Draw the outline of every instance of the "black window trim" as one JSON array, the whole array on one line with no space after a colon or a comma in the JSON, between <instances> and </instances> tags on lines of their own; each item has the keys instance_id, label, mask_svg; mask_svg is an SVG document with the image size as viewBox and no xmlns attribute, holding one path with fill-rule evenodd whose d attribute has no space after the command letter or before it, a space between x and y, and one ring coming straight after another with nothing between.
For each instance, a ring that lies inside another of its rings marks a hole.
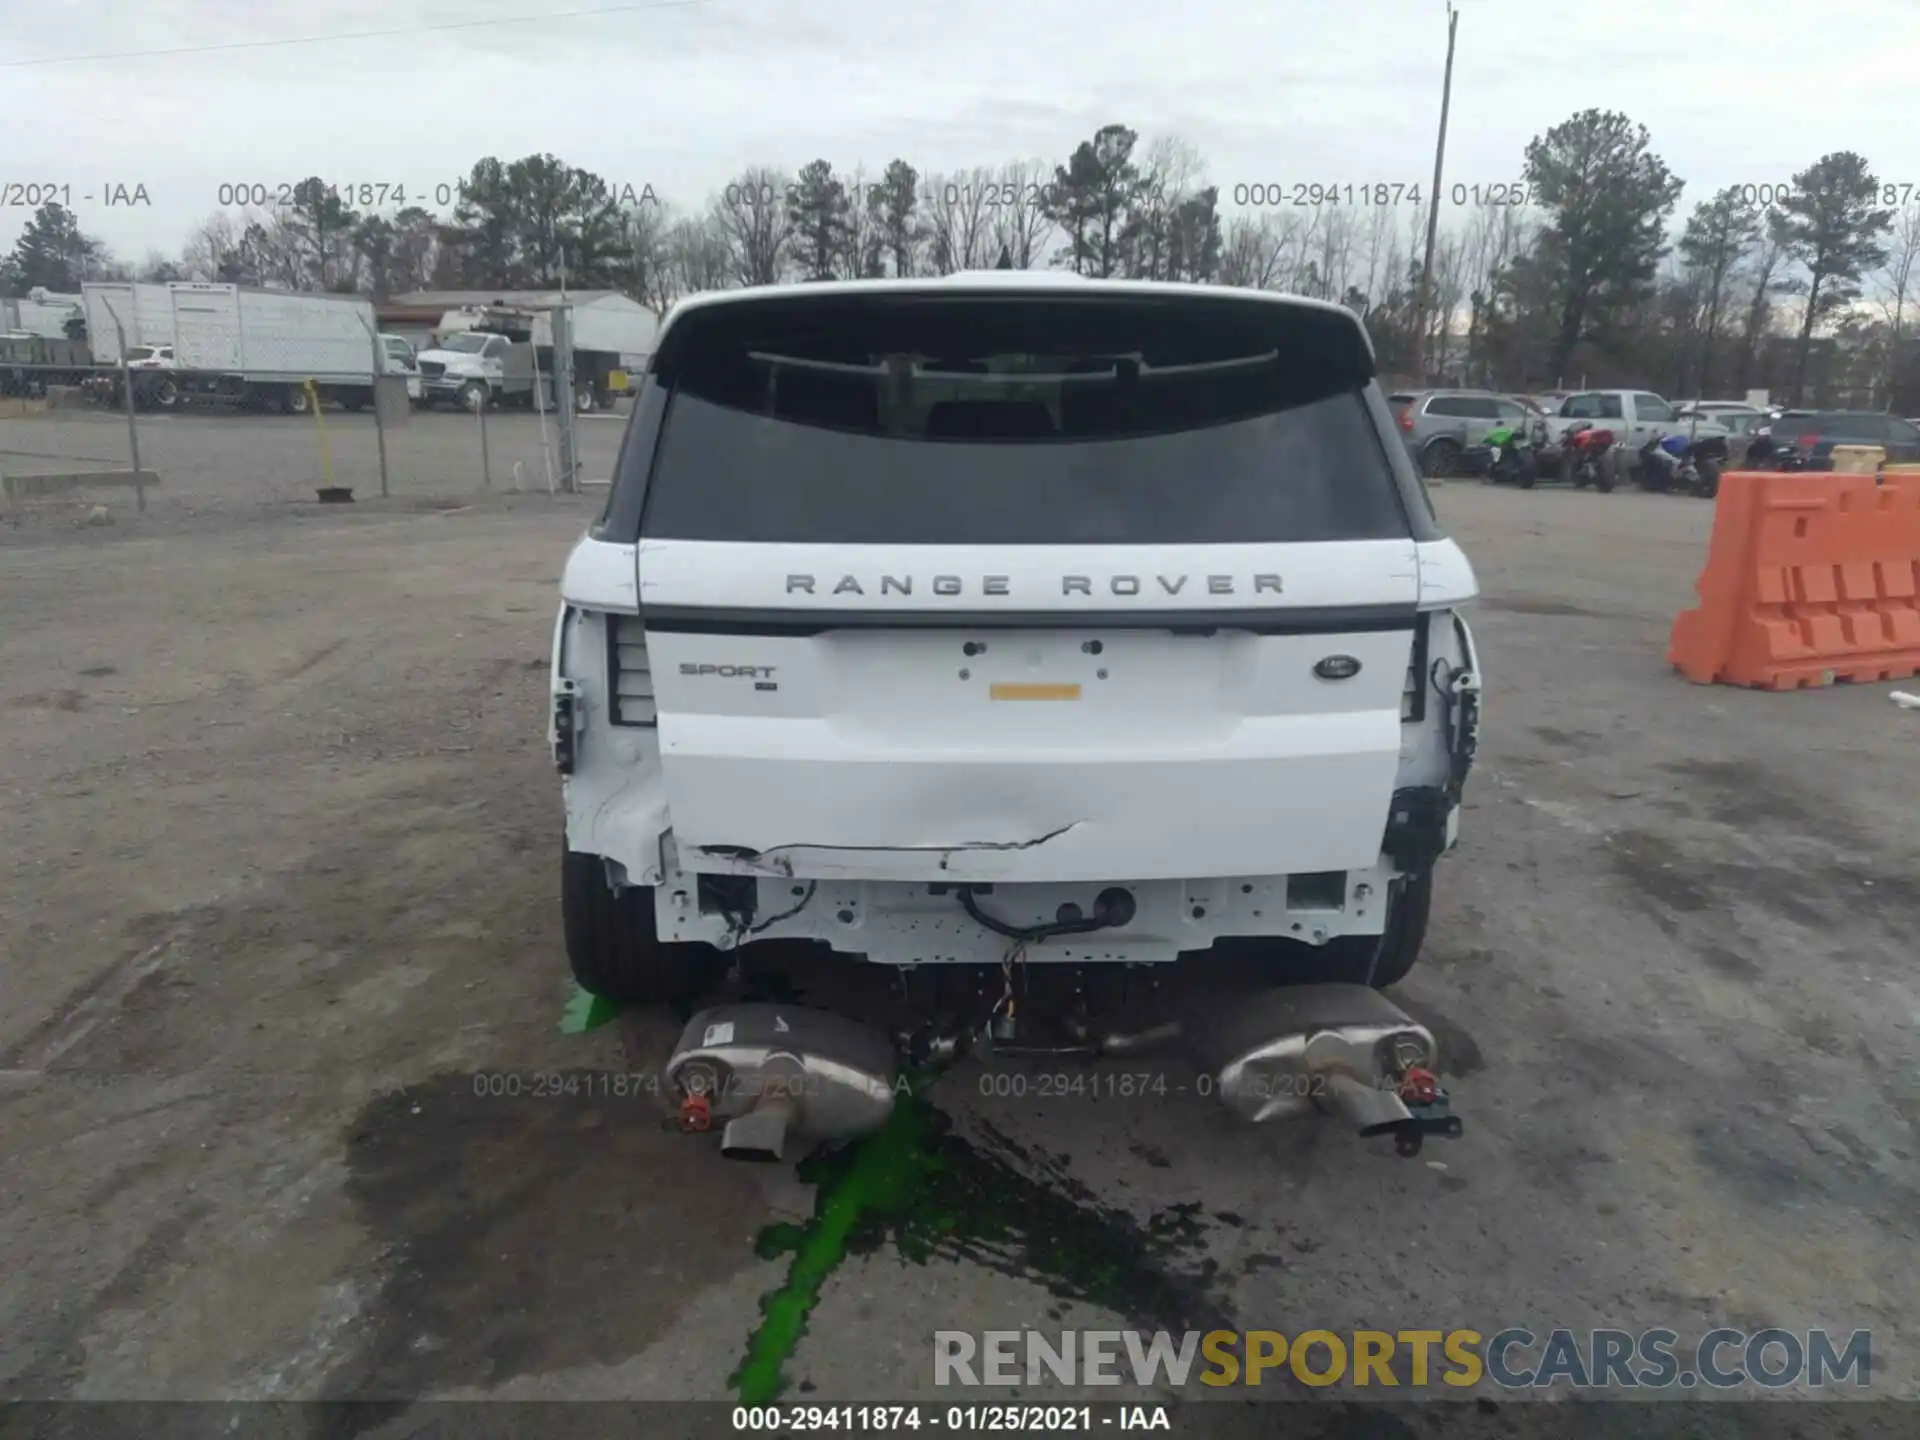
<instances>
[{"instance_id":1,"label":"black window trim","mask_svg":"<svg viewBox=\"0 0 1920 1440\"><path fill-rule=\"evenodd\" d=\"M928 629L980 631L1036 630L1075 631L1083 629L1165 631L1183 635L1210 636L1229 630L1264 635L1332 634L1415 631L1421 616L1417 604L1201 609L1177 611L1110 609L989 610L815 609L804 610L748 607L650 606L641 612L648 633L808 637L848 629Z\"/></svg>"}]
</instances>

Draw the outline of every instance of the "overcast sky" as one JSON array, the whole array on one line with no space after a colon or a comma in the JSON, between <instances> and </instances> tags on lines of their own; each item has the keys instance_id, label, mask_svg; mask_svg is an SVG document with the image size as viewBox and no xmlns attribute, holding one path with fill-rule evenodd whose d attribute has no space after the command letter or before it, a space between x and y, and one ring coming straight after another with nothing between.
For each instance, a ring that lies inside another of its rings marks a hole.
<instances>
[{"instance_id":1,"label":"overcast sky","mask_svg":"<svg viewBox=\"0 0 1920 1440\"><path fill-rule=\"evenodd\" d=\"M221 183L274 185L317 173L331 183L397 182L419 197L464 175L476 158L549 151L612 181L694 205L749 163L793 169L816 157L874 172L901 155L925 173L1035 156L1057 163L1104 122L1185 138L1199 148L1228 209L1236 183L1429 183L1447 36L1444 0L755 0L664 0L621 6L555 0L546 19L462 29L120 58L71 59L529 17L534 0L312 0L298 7L245 1L0 0L0 201L17 201L19 185L67 185L83 226L128 260L179 249L192 225L216 209ZM1655 149L1687 183L1681 211L1727 184L1778 184L1828 150L1858 149L1888 184L1920 185L1920 97L1890 60L1920 55L1920 0L1463 0L1447 161L1448 184L1516 180L1527 140L1585 106L1619 108L1651 129ZM152 204L130 208L102 203L110 185L144 186ZM29 210L0 208L0 247L11 247Z\"/></svg>"}]
</instances>

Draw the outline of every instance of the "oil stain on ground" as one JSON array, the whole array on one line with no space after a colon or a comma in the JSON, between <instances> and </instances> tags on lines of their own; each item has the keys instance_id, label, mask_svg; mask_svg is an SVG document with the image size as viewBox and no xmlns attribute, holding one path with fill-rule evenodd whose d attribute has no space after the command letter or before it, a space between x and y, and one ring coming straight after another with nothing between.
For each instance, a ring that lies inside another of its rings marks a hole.
<instances>
[{"instance_id":1,"label":"oil stain on ground","mask_svg":"<svg viewBox=\"0 0 1920 1440\"><path fill-rule=\"evenodd\" d=\"M494 1095L470 1074L446 1074L375 1099L358 1117L347 1140L348 1192L386 1258L386 1279L366 1318L361 1344L324 1383L325 1393L399 1402L446 1387L494 1386L515 1376L625 1359L669 1331L683 1302L753 1264L753 1242L765 1205L752 1173L668 1129L660 1098L647 1091L616 1099L587 1089L597 1072L582 1072L534 1090L537 1076L522 1076L515 1095ZM355 1406L354 1434L385 1417Z\"/></svg>"}]
</instances>

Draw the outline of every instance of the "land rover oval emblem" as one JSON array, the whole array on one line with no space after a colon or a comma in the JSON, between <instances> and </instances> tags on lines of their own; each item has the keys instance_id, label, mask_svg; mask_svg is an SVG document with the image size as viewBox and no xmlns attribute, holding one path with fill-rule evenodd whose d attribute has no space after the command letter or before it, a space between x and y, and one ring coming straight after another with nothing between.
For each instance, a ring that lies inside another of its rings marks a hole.
<instances>
[{"instance_id":1,"label":"land rover oval emblem","mask_svg":"<svg viewBox=\"0 0 1920 1440\"><path fill-rule=\"evenodd\" d=\"M1347 655L1333 655L1323 659L1314 666L1314 673L1321 678L1327 680L1343 680L1353 678L1361 670L1361 663L1357 658Z\"/></svg>"}]
</instances>

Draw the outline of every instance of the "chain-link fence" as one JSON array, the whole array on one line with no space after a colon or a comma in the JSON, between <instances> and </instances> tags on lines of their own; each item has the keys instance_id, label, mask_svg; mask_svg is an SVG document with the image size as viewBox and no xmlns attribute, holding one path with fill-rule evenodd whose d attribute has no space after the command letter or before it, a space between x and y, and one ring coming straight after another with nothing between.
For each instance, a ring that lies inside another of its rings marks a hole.
<instances>
[{"instance_id":1,"label":"chain-link fence","mask_svg":"<svg viewBox=\"0 0 1920 1440\"><path fill-rule=\"evenodd\" d=\"M16 366L0 369L0 471L8 510L179 507L200 511L256 504L316 503L326 498L421 500L469 496L476 492L567 492L569 488L559 416L542 404L471 409L457 403L425 405L408 398L398 376L381 381L391 392L375 405L315 386L269 412L260 407L189 400L182 371L153 382L134 376L135 406L127 406L123 373L107 367L50 369ZM591 490L611 476L627 409L624 401L611 410L572 416L576 488Z\"/></svg>"},{"instance_id":2,"label":"chain-link fence","mask_svg":"<svg viewBox=\"0 0 1920 1440\"><path fill-rule=\"evenodd\" d=\"M263 504L436 500L481 492L569 494L604 484L612 472L626 404L581 415L553 405L554 395L572 398L571 327L564 309L551 312L551 339L536 367L528 345L521 352L527 366L517 383L453 385L414 366L410 348L394 357L368 309L358 317L328 298L326 315L300 334L268 313L246 342L261 353L290 359L286 345L329 347L335 372L303 380L283 365L272 374L236 374L193 368L169 340L178 314L146 315L136 294L100 296L100 343L24 335L0 336L0 474L8 514L17 521L28 509L95 511L124 503L143 513L151 504L197 511Z\"/></svg>"}]
</instances>

